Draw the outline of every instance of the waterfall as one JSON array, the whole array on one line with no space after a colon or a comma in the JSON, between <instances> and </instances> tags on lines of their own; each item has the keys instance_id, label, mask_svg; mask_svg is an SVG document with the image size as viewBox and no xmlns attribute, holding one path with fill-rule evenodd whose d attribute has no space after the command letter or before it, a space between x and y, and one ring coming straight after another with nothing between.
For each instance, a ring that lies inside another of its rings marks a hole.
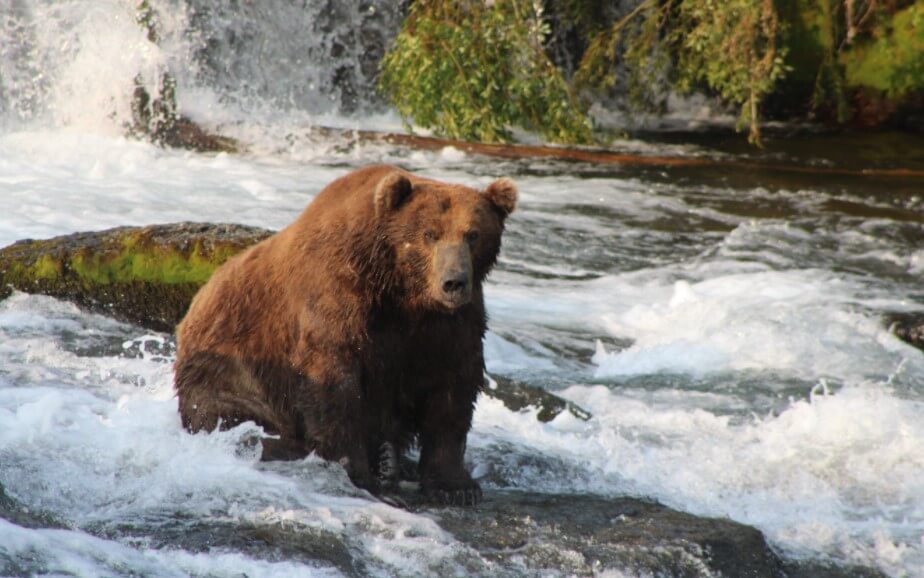
<instances>
[{"instance_id":1,"label":"waterfall","mask_svg":"<svg viewBox=\"0 0 924 578\"><path fill-rule=\"evenodd\" d=\"M288 114L348 116L377 111L383 107L374 90L378 61L400 25L402 10L400 3L364 0L145 0L0 0L0 125L70 128L122 135L133 124L133 101L139 86L155 98L165 90L165 81L176 82L176 101L180 114L211 124L242 122L258 111Z\"/></svg>"}]
</instances>

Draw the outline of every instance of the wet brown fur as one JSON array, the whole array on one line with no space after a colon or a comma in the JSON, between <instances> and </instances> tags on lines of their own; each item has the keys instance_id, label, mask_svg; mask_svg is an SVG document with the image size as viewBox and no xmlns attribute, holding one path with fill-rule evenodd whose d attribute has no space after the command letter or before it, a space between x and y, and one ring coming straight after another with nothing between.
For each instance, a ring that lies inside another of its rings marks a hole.
<instances>
[{"instance_id":1,"label":"wet brown fur","mask_svg":"<svg viewBox=\"0 0 924 578\"><path fill-rule=\"evenodd\" d=\"M315 451L327 460L345 460L351 479L359 486L377 491L376 471L379 447L386 440L401 450L416 436L421 447L420 472L423 490L466 491L477 488L462 463L475 400L483 382L482 338L487 325L481 285L496 260L506 217L515 207L517 192L512 182L503 178L482 191L422 178L389 166L373 166L355 171L333 182L320 193L293 224L226 263L199 292L179 327L175 382L183 424L192 431L231 427L250 419L280 439L265 441L263 459L293 459ZM470 259L470 301L459 306L446 305L434 256L438 247L451 249L452 255Z\"/></svg>"}]
</instances>

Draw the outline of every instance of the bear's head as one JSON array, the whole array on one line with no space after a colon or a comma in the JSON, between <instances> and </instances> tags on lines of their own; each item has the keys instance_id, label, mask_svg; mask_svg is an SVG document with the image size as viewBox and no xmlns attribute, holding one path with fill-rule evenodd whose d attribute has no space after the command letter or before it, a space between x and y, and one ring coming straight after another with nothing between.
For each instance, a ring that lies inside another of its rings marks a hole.
<instances>
[{"instance_id":1,"label":"bear's head","mask_svg":"<svg viewBox=\"0 0 924 578\"><path fill-rule=\"evenodd\" d=\"M408 308L454 311L470 302L497 259L506 218L515 208L517 200L517 187L510 179L503 178L492 183L483 191L434 181L411 179L404 173L396 171L385 176L377 185L374 197L376 219L382 227L393 258L397 283L401 288L403 301Z\"/></svg>"}]
</instances>

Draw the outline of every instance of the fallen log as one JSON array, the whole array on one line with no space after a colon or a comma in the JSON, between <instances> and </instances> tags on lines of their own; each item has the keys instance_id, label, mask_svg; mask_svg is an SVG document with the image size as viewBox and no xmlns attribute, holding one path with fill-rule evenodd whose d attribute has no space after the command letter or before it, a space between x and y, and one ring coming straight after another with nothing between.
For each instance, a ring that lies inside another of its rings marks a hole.
<instances>
[{"instance_id":1,"label":"fallen log","mask_svg":"<svg viewBox=\"0 0 924 578\"><path fill-rule=\"evenodd\" d=\"M635 154L600 148L513 144L498 144L462 141L422 135L361 130L353 130L325 127L313 127L309 134L325 139L342 139L349 143L368 144L385 144L421 150L436 151L451 147L470 154L514 160L541 159L580 162L601 165L613 165L647 167L726 167L731 164L739 168L766 171L825 175L908 178L924 178L924 170L901 168L846 168L746 161L704 157Z\"/></svg>"},{"instance_id":2,"label":"fallen log","mask_svg":"<svg viewBox=\"0 0 924 578\"><path fill-rule=\"evenodd\" d=\"M774 172L855 177L924 178L924 170L904 168L846 168L734 160L705 157L654 155L632 153L600 148L472 142L406 133L398 133L367 130L356 130L317 126L309 129L308 136L328 141L343 141L347 147L357 144L384 144L418 150L439 151L450 147L469 154L512 160L543 159L605 165L660 168L679 167L726 167L730 165L743 169ZM150 133L140 129L136 134L149 136L154 142L170 147L203 152L224 152L235 153L246 152L247 146L233 138L211 133L186 117L178 117L175 121Z\"/></svg>"}]
</instances>

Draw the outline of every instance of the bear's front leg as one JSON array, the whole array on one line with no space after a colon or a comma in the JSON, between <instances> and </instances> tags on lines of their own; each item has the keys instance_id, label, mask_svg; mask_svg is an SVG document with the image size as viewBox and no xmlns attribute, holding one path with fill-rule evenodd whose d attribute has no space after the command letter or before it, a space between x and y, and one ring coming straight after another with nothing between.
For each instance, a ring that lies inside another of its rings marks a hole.
<instances>
[{"instance_id":1,"label":"bear's front leg","mask_svg":"<svg viewBox=\"0 0 924 578\"><path fill-rule=\"evenodd\" d=\"M421 489L427 499L438 503L456 505L475 505L482 500L482 492L479 485L464 467L464 457L467 435L470 428L474 403L478 388L463 388L443 389L431 392L427 400L420 434L421 454L420 461Z\"/></svg>"},{"instance_id":2,"label":"bear's front leg","mask_svg":"<svg viewBox=\"0 0 924 578\"><path fill-rule=\"evenodd\" d=\"M327 355L319 355L315 363L306 364L304 372L308 380L301 394L300 407L303 418L306 436L315 442L318 454L326 460L341 462L353 484L375 494L379 493L379 484L370 466L366 438L364 411L365 402L358 363L346 361L336 362L336 352L328 350Z\"/></svg>"}]
</instances>

